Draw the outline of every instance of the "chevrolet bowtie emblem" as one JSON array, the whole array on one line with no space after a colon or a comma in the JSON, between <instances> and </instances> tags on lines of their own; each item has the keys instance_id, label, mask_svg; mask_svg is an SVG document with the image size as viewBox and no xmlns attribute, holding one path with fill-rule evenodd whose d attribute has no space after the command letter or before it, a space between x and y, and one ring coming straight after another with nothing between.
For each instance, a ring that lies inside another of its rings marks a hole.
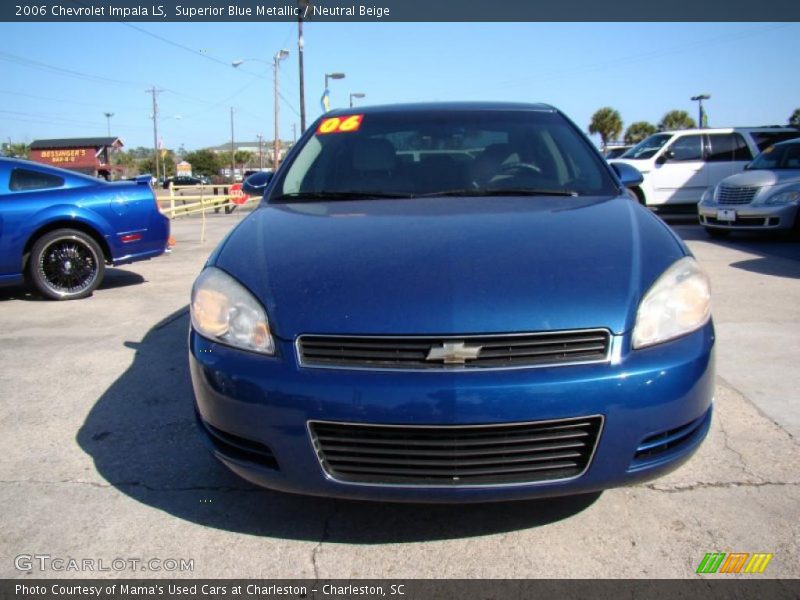
<instances>
[{"instance_id":1,"label":"chevrolet bowtie emblem","mask_svg":"<svg viewBox=\"0 0 800 600\"><path fill-rule=\"evenodd\" d=\"M442 361L446 364L465 364L466 361L478 358L482 346L466 346L464 342L446 342L441 345L431 347L426 359L428 361Z\"/></svg>"}]
</instances>

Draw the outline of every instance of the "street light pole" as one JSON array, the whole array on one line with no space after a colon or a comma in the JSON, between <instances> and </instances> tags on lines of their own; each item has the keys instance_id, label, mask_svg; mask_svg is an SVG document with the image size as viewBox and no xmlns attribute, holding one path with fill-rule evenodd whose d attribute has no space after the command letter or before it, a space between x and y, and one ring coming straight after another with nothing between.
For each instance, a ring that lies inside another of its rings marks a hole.
<instances>
[{"instance_id":1,"label":"street light pole","mask_svg":"<svg viewBox=\"0 0 800 600\"><path fill-rule=\"evenodd\" d=\"M289 50L282 49L274 55L274 110L275 114L274 133L273 171L277 170L280 158L280 151L279 120L280 116L279 89L279 77L280 61L284 59L289 55Z\"/></svg>"},{"instance_id":2,"label":"street light pole","mask_svg":"<svg viewBox=\"0 0 800 600\"><path fill-rule=\"evenodd\" d=\"M329 110L329 79L344 79L346 75L342 72L336 72L332 73L325 73L325 81L323 94L322 99L323 110L326 112ZM326 97L328 101L326 104Z\"/></svg>"},{"instance_id":3,"label":"street light pole","mask_svg":"<svg viewBox=\"0 0 800 600\"><path fill-rule=\"evenodd\" d=\"M703 100L707 100L711 98L710 94L701 94L696 96L690 97L692 101L698 101L698 128L705 128L707 124L706 123L706 115L703 106Z\"/></svg>"},{"instance_id":4,"label":"street light pole","mask_svg":"<svg viewBox=\"0 0 800 600\"><path fill-rule=\"evenodd\" d=\"M106 117L107 121L107 136L110 137L110 120L114 115L114 113L110 112L104 112L104 116Z\"/></svg>"},{"instance_id":5,"label":"street light pole","mask_svg":"<svg viewBox=\"0 0 800 600\"><path fill-rule=\"evenodd\" d=\"M350 93L349 96L349 107L352 108L354 107L353 100L354 98L358 98L360 99L365 97L366 95L365 93L361 93L355 92L357 93Z\"/></svg>"},{"instance_id":6,"label":"street light pole","mask_svg":"<svg viewBox=\"0 0 800 600\"><path fill-rule=\"evenodd\" d=\"M235 183L235 154L234 131L234 108L232 105L230 109L231 141L231 183Z\"/></svg>"},{"instance_id":7,"label":"street light pole","mask_svg":"<svg viewBox=\"0 0 800 600\"><path fill-rule=\"evenodd\" d=\"M263 152L263 135L261 134L257 134L257 136L259 144L259 165L260 169L264 169Z\"/></svg>"}]
</instances>

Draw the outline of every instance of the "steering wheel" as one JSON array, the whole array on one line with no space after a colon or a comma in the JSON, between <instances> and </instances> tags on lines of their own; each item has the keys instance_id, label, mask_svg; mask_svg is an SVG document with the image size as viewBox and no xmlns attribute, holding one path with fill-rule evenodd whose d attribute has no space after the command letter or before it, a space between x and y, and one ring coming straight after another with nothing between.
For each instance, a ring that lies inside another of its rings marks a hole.
<instances>
[{"instance_id":1,"label":"steering wheel","mask_svg":"<svg viewBox=\"0 0 800 600\"><path fill-rule=\"evenodd\" d=\"M531 172L537 174L541 174L542 172L541 168L533 164L520 162L518 163L511 163L506 165L502 165L496 176L510 175L514 175L520 172Z\"/></svg>"}]
</instances>

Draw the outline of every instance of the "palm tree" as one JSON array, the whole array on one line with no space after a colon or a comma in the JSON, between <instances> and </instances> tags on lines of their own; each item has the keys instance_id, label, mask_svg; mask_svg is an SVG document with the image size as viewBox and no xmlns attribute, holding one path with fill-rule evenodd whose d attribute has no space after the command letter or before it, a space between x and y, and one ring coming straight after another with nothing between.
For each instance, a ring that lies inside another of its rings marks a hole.
<instances>
[{"instance_id":1,"label":"palm tree","mask_svg":"<svg viewBox=\"0 0 800 600\"><path fill-rule=\"evenodd\" d=\"M650 135L657 132L657 127L646 121L639 121L631 124L626 130L624 134L624 140L626 144L636 144L640 142Z\"/></svg>"},{"instance_id":2,"label":"palm tree","mask_svg":"<svg viewBox=\"0 0 800 600\"><path fill-rule=\"evenodd\" d=\"M796 108L788 120L788 124L793 127L800 127L800 108Z\"/></svg>"},{"instance_id":3,"label":"palm tree","mask_svg":"<svg viewBox=\"0 0 800 600\"><path fill-rule=\"evenodd\" d=\"M248 165L252 162L254 158L254 154L252 152L244 150L237 150L234 155L234 160L235 164L244 170L244 167Z\"/></svg>"},{"instance_id":4,"label":"palm tree","mask_svg":"<svg viewBox=\"0 0 800 600\"><path fill-rule=\"evenodd\" d=\"M696 123L689 115L686 111L680 110L673 110L666 113L662 118L658 125L658 130L677 130L694 128L696 127Z\"/></svg>"},{"instance_id":5,"label":"palm tree","mask_svg":"<svg viewBox=\"0 0 800 600\"><path fill-rule=\"evenodd\" d=\"M595 112L592 117L589 129L589 134L599 134L602 141L602 145L604 149L609 141L613 140L619 136L623 127L623 123L619 112L610 107L603 107Z\"/></svg>"},{"instance_id":6,"label":"palm tree","mask_svg":"<svg viewBox=\"0 0 800 600\"><path fill-rule=\"evenodd\" d=\"M30 149L28 145L24 143L13 143L9 142L9 143L5 145L7 155L11 157L24 158L29 158Z\"/></svg>"}]
</instances>

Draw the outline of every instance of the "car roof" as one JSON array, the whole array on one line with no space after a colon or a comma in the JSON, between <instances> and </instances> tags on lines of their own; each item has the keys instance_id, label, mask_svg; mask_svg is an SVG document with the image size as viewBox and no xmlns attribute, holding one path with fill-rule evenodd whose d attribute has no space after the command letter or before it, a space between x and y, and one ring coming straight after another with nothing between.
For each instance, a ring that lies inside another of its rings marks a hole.
<instances>
[{"instance_id":1,"label":"car roof","mask_svg":"<svg viewBox=\"0 0 800 600\"><path fill-rule=\"evenodd\" d=\"M324 115L329 117L353 114L387 114L417 112L442 112L465 111L524 111L557 112L556 108L548 104L540 103L492 102L440 102L410 103L364 106L349 108L334 109Z\"/></svg>"},{"instance_id":2,"label":"car roof","mask_svg":"<svg viewBox=\"0 0 800 600\"><path fill-rule=\"evenodd\" d=\"M798 136L800 133L796 128L785 126L738 127L733 125L733 127L715 128L694 128L675 130L668 130L656 132L656 134L697 134L720 133L745 132L774 132L778 133L787 132L798 132Z\"/></svg>"}]
</instances>

